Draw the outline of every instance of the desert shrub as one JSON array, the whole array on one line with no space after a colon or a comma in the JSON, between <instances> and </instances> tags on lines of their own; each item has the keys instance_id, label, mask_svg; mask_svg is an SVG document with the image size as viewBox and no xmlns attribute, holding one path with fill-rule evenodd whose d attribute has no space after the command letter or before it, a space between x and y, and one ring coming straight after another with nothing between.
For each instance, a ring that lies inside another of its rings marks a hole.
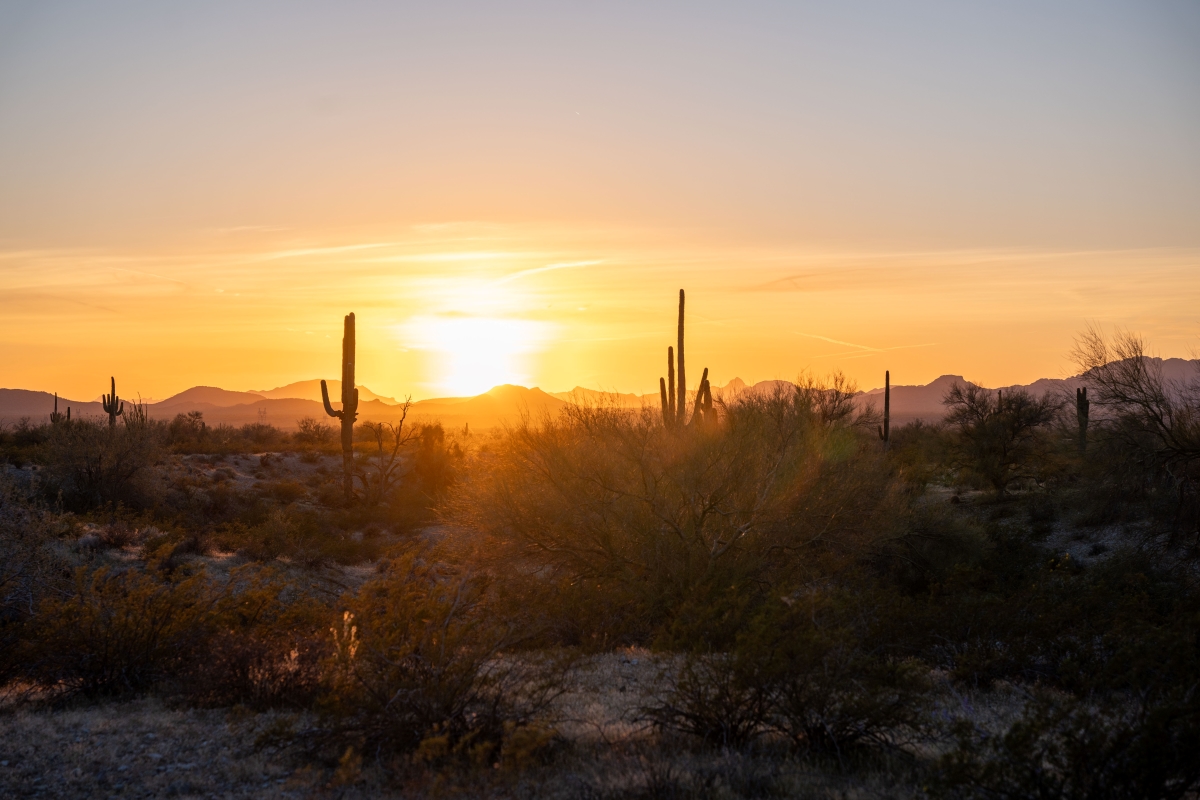
<instances>
[{"instance_id":1,"label":"desert shrub","mask_svg":"<svg viewBox=\"0 0 1200 800\"><path fill-rule=\"evenodd\" d=\"M72 509L85 510L105 505L115 507L119 502L131 506L143 505L146 493L138 480L146 476L160 454L160 430L155 424L124 424L112 426L93 420L81 419L65 424L52 426L48 437L40 452L45 468L48 492Z\"/></svg>"},{"instance_id":2,"label":"desert shrub","mask_svg":"<svg viewBox=\"0 0 1200 800\"><path fill-rule=\"evenodd\" d=\"M214 542L222 548L236 551L250 559L266 563L281 557L304 566L315 567L330 563L353 563L376 556L380 547L377 542L367 539L356 541L343 532L330 527L319 513L291 506L271 511L261 523L249 526L236 521L214 535Z\"/></svg>"},{"instance_id":3,"label":"desert shrub","mask_svg":"<svg viewBox=\"0 0 1200 800\"><path fill-rule=\"evenodd\" d=\"M68 567L64 557L53 544L68 528L60 519L39 505L36 500L4 477L0 475L0 686L6 681L18 667L17 648L22 624L31 617L43 600L66 590L70 582L62 577Z\"/></svg>"},{"instance_id":4,"label":"desert shrub","mask_svg":"<svg viewBox=\"0 0 1200 800\"><path fill-rule=\"evenodd\" d=\"M889 474L876 446L869 449L862 433L836 416L827 421L801 392L781 391L771 396L745 395L724 409L720 423L677 429L664 427L655 412L631 413L623 409L571 407L557 418L523 423L501 437L490 452L480 452L465 483L448 504L448 522L487 540L496 574L516 574L566 590L574 585L590 593L600 585L633 606L617 617L643 620L654 630L682 615L690 619L679 626L708 637L714 648L740 624L729 608L713 606L714 598L734 599L727 586L765 587L799 570L814 570L813 553L864 549L865 543L890 528L883 509L894 500Z\"/></svg>"},{"instance_id":5,"label":"desert shrub","mask_svg":"<svg viewBox=\"0 0 1200 800\"><path fill-rule=\"evenodd\" d=\"M205 657L185 665L178 681L180 694L190 703L205 706L241 706L256 710L280 707L309 708L320 692L321 662L329 656L330 644L325 628L330 610L274 570L243 567L235 570L216 607L215 631L205 646Z\"/></svg>"},{"instance_id":6,"label":"desert shrub","mask_svg":"<svg viewBox=\"0 0 1200 800\"><path fill-rule=\"evenodd\" d=\"M305 417L297 420L297 431L294 435L294 439L298 444L314 449L325 449L334 443L334 430L331 425L312 417Z\"/></svg>"},{"instance_id":7,"label":"desert shrub","mask_svg":"<svg viewBox=\"0 0 1200 800\"><path fill-rule=\"evenodd\" d=\"M669 664L659 679L667 689L642 711L659 728L674 730L693 736L708 744L723 747L739 748L760 737L766 732L773 701L771 690L755 671L747 672L747 663L730 654L707 654L686 656L680 664Z\"/></svg>"},{"instance_id":8,"label":"desert shrub","mask_svg":"<svg viewBox=\"0 0 1200 800\"><path fill-rule=\"evenodd\" d=\"M262 487L263 491L278 503L285 505L295 502L306 495L307 491L303 485L293 480L282 480L271 482Z\"/></svg>"},{"instance_id":9,"label":"desert shrub","mask_svg":"<svg viewBox=\"0 0 1200 800\"><path fill-rule=\"evenodd\" d=\"M167 442L169 447L173 452L182 453L191 453L202 452L207 446L209 429L203 419L203 412L195 411L177 414L167 426Z\"/></svg>"},{"instance_id":10,"label":"desert shrub","mask_svg":"<svg viewBox=\"0 0 1200 800\"><path fill-rule=\"evenodd\" d=\"M729 653L691 656L669 682L669 693L646 711L659 726L692 734L713 743L736 746L768 733L781 735L799 749L837 753L862 745L897 745L923 730L929 678L927 666L899 657L896 630L903 606L899 599L873 592L866 583L849 589L826 585L806 587L762 605Z\"/></svg>"},{"instance_id":11,"label":"desert shrub","mask_svg":"<svg viewBox=\"0 0 1200 800\"><path fill-rule=\"evenodd\" d=\"M837 753L863 744L892 745L907 741L924 727L929 667L901 656L899 628L907 604L886 592L871 591L869 582L845 587L805 587L786 598L765 605L754 625L738 642L738 656L754 666L762 682L771 687L773 702L771 725L799 748Z\"/></svg>"},{"instance_id":12,"label":"desert shrub","mask_svg":"<svg viewBox=\"0 0 1200 800\"><path fill-rule=\"evenodd\" d=\"M21 654L24 674L31 681L61 691L66 695L103 696L145 691L178 672L190 662L203 656L203 647L213 629L217 596L206 577L178 572L170 576L104 567L93 571L77 570L74 595L48 598L41 603L34 618L26 624Z\"/></svg>"},{"instance_id":13,"label":"desert shrub","mask_svg":"<svg viewBox=\"0 0 1200 800\"><path fill-rule=\"evenodd\" d=\"M0 422L0 464L9 463L19 468L37 460L37 452L49 435L51 426L44 424L36 425L26 416L11 425Z\"/></svg>"},{"instance_id":14,"label":"desert shrub","mask_svg":"<svg viewBox=\"0 0 1200 800\"><path fill-rule=\"evenodd\" d=\"M956 726L957 747L940 759L938 781L942 796L974 798L1083 798L1174 799L1194 796L1200 777L1200 685L1195 682L1170 689L1102 697L1078 697L1044 691L1036 692L1019 719L1000 735L988 735L964 720Z\"/></svg>"},{"instance_id":15,"label":"desert shrub","mask_svg":"<svg viewBox=\"0 0 1200 800\"><path fill-rule=\"evenodd\" d=\"M945 478L945 465L949 459L948 449L949 443L945 432L940 425L929 424L920 419L904 425L892 427L889 436L888 457L896 466L898 475L913 491L921 492L928 484Z\"/></svg>"},{"instance_id":16,"label":"desert shrub","mask_svg":"<svg viewBox=\"0 0 1200 800\"><path fill-rule=\"evenodd\" d=\"M537 729L539 716L561 684L543 671L542 659L534 654L512 655L504 651L519 642L516 628L489 614L487 581L443 566L434 566L412 553L393 562L385 576L362 587L350 601L342 619L334 629L335 652L327 664L327 685L322 701L333 742L353 744L360 752L413 754L423 761L457 757L485 766L505 760L505 750L528 738L523 732Z\"/></svg>"}]
</instances>

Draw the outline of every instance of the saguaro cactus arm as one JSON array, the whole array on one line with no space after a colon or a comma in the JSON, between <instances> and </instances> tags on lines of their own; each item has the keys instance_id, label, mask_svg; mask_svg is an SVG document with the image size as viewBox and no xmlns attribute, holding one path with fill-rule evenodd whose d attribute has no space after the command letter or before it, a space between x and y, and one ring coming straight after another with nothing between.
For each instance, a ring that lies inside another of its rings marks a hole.
<instances>
[{"instance_id":1,"label":"saguaro cactus arm","mask_svg":"<svg viewBox=\"0 0 1200 800\"><path fill-rule=\"evenodd\" d=\"M329 397L326 380L322 379L320 383L321 387L323 405L326 412L330 417L341 419L343 416L342 411L333 409Z\"/></svg>"},{"instance_id":2,"label":"saguaro cactus arm","mask_svg":"<svg viewBox=\"0 0 1200 800\"><path fill-rule=\"evenodd\" d=\"M704 407L704 403L705 387L707 383L708 369L706 366L703 371L701 380L695 397L692 418L693 423L701 419Z\"/></svg>"}]
</instances>

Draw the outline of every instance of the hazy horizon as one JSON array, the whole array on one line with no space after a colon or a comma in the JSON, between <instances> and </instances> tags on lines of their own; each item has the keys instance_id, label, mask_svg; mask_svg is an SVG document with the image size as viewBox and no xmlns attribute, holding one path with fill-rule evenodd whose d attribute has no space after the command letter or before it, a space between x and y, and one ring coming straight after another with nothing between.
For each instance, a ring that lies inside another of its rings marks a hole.
<instances>
[{"instance_id":1,"label":"hazy horizon","mask_svg":"<svg viewBox=\"0 0 1200 800\"><path fill-rule=\"evenodd\" d=\"M114 374L122 393L165 397L200 383L243 391L337 374L342 315L358 315L358 381L383 395L419 398L473 394L497 384L654 393L674 334L676 291L688 291L688 374L709 366L715 385L842 370L865 390L881 384L884 369L905 385L958 373L987 386L1066 376L1073 337L1090 323L1142 332L1158 356L1191 358L1200 339L1200 50L1200 7L1188 3L820 4L620 4L575 8L543 3L400 5L217 2L189 8L142 3L12 3L0 8L0 345L6 354L0 384L93 398Z\"/></svg>"}]
</instances>

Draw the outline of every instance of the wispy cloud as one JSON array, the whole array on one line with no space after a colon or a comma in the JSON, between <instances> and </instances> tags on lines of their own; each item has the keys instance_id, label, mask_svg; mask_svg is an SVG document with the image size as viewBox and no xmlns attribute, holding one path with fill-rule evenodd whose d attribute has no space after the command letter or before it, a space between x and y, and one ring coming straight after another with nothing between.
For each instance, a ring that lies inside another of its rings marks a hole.
<instances>
[{"instance_id":1,"label":"wispy cloud","mask_svg":"<svg viewBox=\"0 0 1200 800\"><path fill-rule=\"evenodd\" d=\"M573 269L585 267L603 263L603 260L589 260L585 261L564 262L526 269L511 273L500 278L495 283L500 284L509 282L534 274L565 269Z\"/></svg>"}]
</instances>

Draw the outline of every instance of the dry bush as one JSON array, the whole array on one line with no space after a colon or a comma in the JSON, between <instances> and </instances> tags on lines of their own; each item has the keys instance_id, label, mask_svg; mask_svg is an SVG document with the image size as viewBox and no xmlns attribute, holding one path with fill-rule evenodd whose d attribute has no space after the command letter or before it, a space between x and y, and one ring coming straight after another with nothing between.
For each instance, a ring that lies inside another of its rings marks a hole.
<instances>
[{"instance_id":1,"label":"dry bush","mask_svg":"<svg viewBox=\"0 0 1200 800\"><path fill-rule=\"evenodd\" d=\"M414 553L394 561L385 576L362 587L351 600L340 624L333 629L335 652L327 663L326 692L321 702L328 722L327 741L336 742L338 751L348 743L360 752L412 754L419 760L461 759L487 767L528 751L538 730L538 716L562 687L561 674L545 668L546 657L529 654L518 658L505 652L520 641L518 629L489 613L487 582L449 567L431 565Z\"/></svg>"}]
</instances>

